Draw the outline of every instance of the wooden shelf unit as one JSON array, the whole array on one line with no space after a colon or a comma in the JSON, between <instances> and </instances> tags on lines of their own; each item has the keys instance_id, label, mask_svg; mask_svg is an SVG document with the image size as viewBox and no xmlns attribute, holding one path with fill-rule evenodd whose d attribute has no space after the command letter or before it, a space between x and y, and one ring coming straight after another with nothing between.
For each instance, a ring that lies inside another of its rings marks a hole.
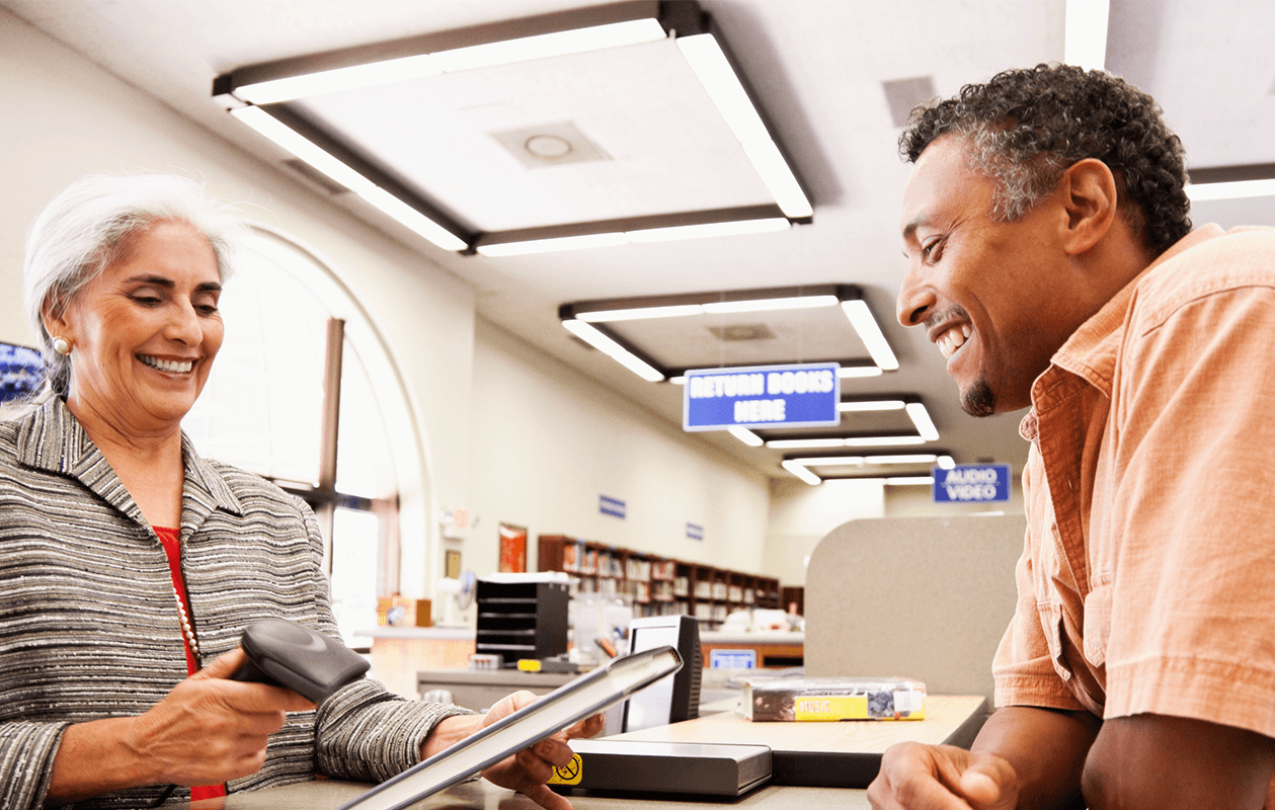
<instances>
[{"instance_id":1,"label":"wooden shelf unit","mask_svg":"<svg viewBox=\"0 0 1275 810\"><path fill-rule=\"evenodd\" d=\"M668 558L648 553L560 535L539 535L538 540L538 571L564 571L580 579L579 591L583 593L626 594L632 596L635 616L674 615L691 615L699 620L703 629L716 629L731 611L752 607L782 608L778 579Z\"/></svg>"}]
</instances>

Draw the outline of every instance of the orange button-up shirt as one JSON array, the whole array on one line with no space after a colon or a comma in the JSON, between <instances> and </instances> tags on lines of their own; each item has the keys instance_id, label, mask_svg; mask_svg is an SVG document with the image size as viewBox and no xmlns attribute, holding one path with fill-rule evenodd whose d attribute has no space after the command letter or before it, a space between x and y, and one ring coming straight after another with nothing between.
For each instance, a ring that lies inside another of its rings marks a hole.
<instances>
[{"instance_id":1,"label":"orange button-up shirt","mask_svg":"<svg viewBox=\"0 0 1275 810\"><path fill-rule=\"evenodd\" d=\"M1072 336L1033 385L1033 407L1020 428L1032 446L1023 477L1028 523L1025 551L1017 566L1018 606L994 662L997 704L1086 710L1105 718L1150 713L1195 718L1275 736L1275 230L1245 229L1226 233L1212 224L1190 234L1154 262Z\"/></svg>"}]
</instances>

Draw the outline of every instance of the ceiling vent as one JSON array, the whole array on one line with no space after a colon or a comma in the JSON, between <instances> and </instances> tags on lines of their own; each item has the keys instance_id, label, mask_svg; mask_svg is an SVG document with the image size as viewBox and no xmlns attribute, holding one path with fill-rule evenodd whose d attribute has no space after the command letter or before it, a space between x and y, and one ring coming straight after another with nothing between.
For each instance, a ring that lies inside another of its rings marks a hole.
<instances>
[{"instance_id":1,"label":"ceiling vent","mask_svg":"<svg viewBox=\"0 0 1275 810\"><path fill-rule=\"evenodd\" d=\"M588 139L573 123L569 121L490 133L489 134L517 159L530 169L557 165L611 159L607 153Z\"/></svg>"},{"instance_id":2,"label":"ceiling vent","mask_svg":"<svg viewBox=\"0 0 1275 810\"><path fill-rule=\"evenodd\" d=\"M776 336L772 330L764 324L733 324L725 326L711 326L706 328L721 342L740 342L766 340L774 339Z\"/></svg>"}]
</instances>

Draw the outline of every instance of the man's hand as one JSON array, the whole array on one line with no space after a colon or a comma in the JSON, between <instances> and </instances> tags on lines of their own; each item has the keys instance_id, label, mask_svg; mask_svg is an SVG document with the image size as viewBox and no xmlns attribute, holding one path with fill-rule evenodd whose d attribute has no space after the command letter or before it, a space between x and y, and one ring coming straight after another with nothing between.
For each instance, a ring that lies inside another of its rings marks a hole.
<instances>
[{"instance_id":1,"label":"man's hand","mask_svg":"<svg viewBox=\"0 0 1275 810\"><path fill-rule=\"evenodd\" d=\"M1087 713L1025 707L1007 707L995 711L983 726L970 751L948 746L928 746L915 743L898 744L885 752L879 776L868 789L868 799L877 810L983 810L1061 808L1084 807L1080 789L1081 776L1086 756L1101 727L1101 721Z\"/></svg>"},{"instance_id":2,"label":"man's hand","mask_svg":"<svg viewBox=\"0 0 1275 810\"><path fill-rule=\"evenodd\" d=\"M868 789L868 799L875 810L1011 810L1017 806L1018 794L1017 773L1007 760L993 754L978 754L952 746L934 746L908 742L893 745L884 753L880 773Z\"/></svg>"},{"instance_id":3,"label":"man's hand","mask_svg":"<svg viewBox=\"0 0 1275 810\"><path fill-rule=\"evenodd\" d=\"M571 810L572 804L566 799L545 786L555 767L569 765L573 755L566 740L594 736L602 730L605 716L597 714L547 738L484 770L482 775L494 784L522 793L547 810ZM536 700L537 696L527 691L520 691L506 697L497 703L484 715L453 716L438 722L422 749L422 759L426 758L509 715Z\"/></svg>"}]
</instances>

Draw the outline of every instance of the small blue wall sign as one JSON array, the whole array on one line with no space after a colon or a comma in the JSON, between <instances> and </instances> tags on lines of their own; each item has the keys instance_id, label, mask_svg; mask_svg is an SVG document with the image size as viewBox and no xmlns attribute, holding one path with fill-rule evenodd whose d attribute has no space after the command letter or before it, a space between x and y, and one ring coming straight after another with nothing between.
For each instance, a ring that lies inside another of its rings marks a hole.
<instances>
[{"instance_id":1,"label":"small blue wall sign","mask_svg":"<svg viewBox=\"0 0 1275 810\"><path fill-rule=\"evenodd\" d=\"M1010 464L991 464L987 465L959 465L949 470L938 468L933 469L933 502L996 502L1009 500L1012 485Z\"/></svg>"}]
</instances>

